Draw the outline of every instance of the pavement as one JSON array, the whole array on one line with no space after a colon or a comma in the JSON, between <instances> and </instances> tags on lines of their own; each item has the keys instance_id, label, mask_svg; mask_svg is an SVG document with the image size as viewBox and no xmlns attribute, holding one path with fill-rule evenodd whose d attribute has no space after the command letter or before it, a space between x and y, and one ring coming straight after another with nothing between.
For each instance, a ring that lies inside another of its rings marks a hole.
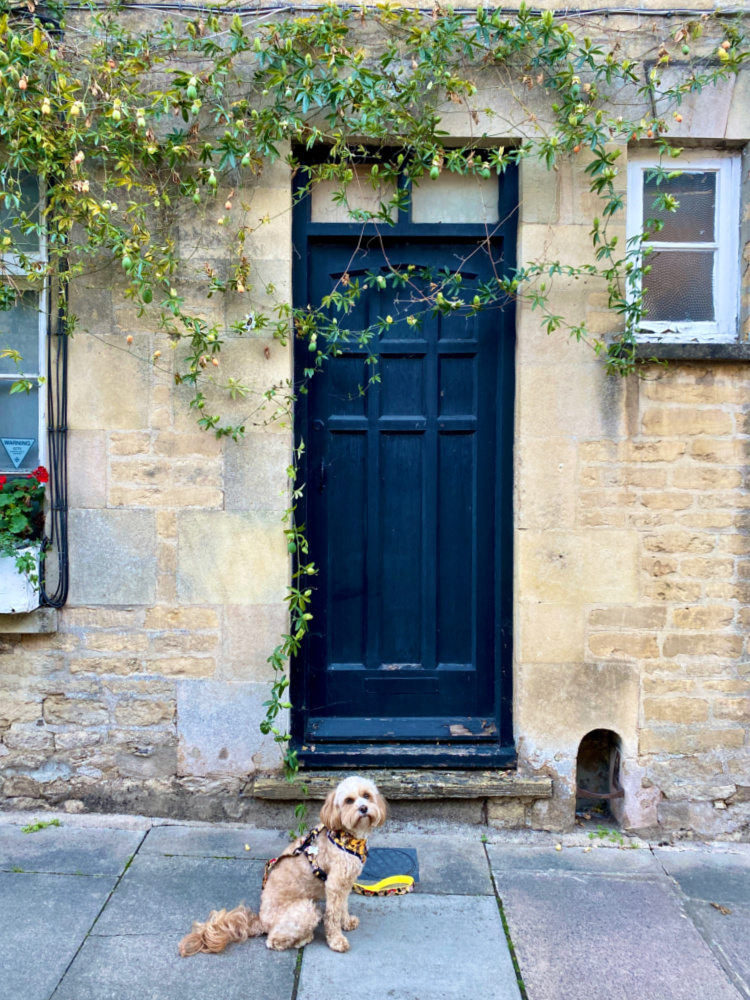
<instances>
[{"instance_id":1,"label":"pavement","mask_svg":"<svg viewBox=\"0 0 750 1000\"><path fill-rule=\"evenodd\" d=\"M750 844L656 846L596 830L559 837L439 824L404 825L375 834L372 846L417 848L421 881L410 896L380 898L352 897L351 910L360 917L360 927L348 935L352 949L342 956L327 949L320 927L314 942L299 952L270 952L259 938L220 954L179 958L176 945L195 919L204 919L210 909L242 902L257 908L264 861L288 842L283 831L194 824L174 825L130 817L61 816L59 825L24 834L21 824L31 817L3 813L0 820L0 1000L348 1000L365 996L370 1000L750 1000Z\"/></svg>"}]
</instances>

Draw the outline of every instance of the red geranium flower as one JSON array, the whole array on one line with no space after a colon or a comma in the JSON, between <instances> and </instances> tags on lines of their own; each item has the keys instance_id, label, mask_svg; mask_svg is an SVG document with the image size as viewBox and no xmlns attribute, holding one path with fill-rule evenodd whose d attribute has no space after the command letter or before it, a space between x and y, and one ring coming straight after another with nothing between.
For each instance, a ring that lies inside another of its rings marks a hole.
<instances>
[{"instance_id":1,"label":"red geranium flower","mask_svg":"<svg viewBox=\"0 0 750 1000\"><path fill-rule=\"evenodd\" d=\"M5 485L7 481L7 477L3 475L0 475L0 488L1 488Z\"/></svg>"},{"instance_id":2,"label":"red geranium flower","mask_svg":"<svg viewBox=\"0 0 750 1000\"><path fill-rule=\"evenodd\" d=\"M40 483L44 484L48 483L49 479L49 475L47 471L43 466L39 466L34 470L30 473L30 477L36 478Z\"/></svg>"}]
</instances>

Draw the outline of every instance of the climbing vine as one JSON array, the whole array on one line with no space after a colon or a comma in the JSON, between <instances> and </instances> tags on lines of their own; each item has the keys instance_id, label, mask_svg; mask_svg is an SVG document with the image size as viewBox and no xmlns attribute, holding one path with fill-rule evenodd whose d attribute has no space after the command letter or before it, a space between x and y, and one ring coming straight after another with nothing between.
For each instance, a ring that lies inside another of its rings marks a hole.
<instances>
[{"instance_id":1,"label":"climbing vine","mask_svg":"<svg viewBox=\"0 0 750 1000\"><path fill-rule=\"evenodd\" d=\"M481 310L510 299L525 300L549 334L559 330L591 346L612 374L629 375L639 363L636 336L645 314L643 281L650 269L644 240L663 226L656 216L625 247L611 224L622 220L623 198L618 161L627 143L650 142L662 153L656 181L675 175L681 150L668 139L685 97L735 75L748 59L742 16L696 15L694 19L651 22L627 35L597 19L533 11L522 5L514 16L488 7L462 14L437 4L427 11L383 3L353 8L329 4L315 11L259 13L208 6L168 14L156 5L29 3L23 8L0 1L0 240L4 269L0 306L10 310L21 287L63 289L73 279L105 266L119 269L122 293L139 315L150 314L173 348L170 360L157 351L141 360L187 391L186 401L204 431L237 440L249 426L292 419L294 402L317 372L347 341L370 346L391 318L383 317L366 330L350 328L350 316L370 282L409 283L414 276L395 271L341 284L319 304L294 308L264 276L253 246L272 219L254 216L246 192L279 160L299 179L296 198L306 198L319 182L331 182L351 221L385 230L410 196L400 177L426 184L447 171L485 179L533 157L555 171L564 160L579 157L600 209L590 222L594 264L535 259L497 276L465 300L459 275L431 276L428 293L420 290L408 321L417 324L425 314ZM287 666L308 631L315 566L296 510L305 486L296 479L301 442L289 471L291 499L283 527L294 566L288 598L291 627L269 659L275 674L262 730L281 744L288 773L296 771L296 757L280 719L289 707ZM256 387L224 368L221 352L229 337L263 335L310 352L303 380ZM619 333L606 339L553 311L549 290L556 279L596 278L607 290L609 309L619 315ZM220 295L254 305L232 323L213 321L185 293L184 274L200 285L205 301ZM229 266L191 264L206 232L212 247L219 231L230 258ZM394 191L368 212L349 202L353 182L364 179L376 191ZM456 147L443 126L447 113L463 115L460 133L473 138ZM41 211L28 202L28 175L38 177L45 191ZM666 191L654 201L655 215L680 207ZM27 247L43 232L47 257L40 261ZM624 117L617 96L627 92L638 114ZM60 306L72 334L77 322L61 293ZM299 151L325 148L327 155L309 163Z\"/></svg>"}]
</instances>

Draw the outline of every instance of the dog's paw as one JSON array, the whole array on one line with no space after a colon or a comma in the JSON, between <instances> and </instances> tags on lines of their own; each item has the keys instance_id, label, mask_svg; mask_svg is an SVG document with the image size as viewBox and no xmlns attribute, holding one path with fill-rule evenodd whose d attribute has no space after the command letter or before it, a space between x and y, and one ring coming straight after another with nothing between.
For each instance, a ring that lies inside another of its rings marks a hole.
<instances>
[{"instance_id":1,"label":"dog's paw","mask_svg":"<svg viewBox=\"0 0 750 1000\"><path fill-rule=\"evenodd\" d=\"M348 920L342 921L342 929L345 931L352 931L356 929L359 925L359 918L353 915L349 915Z\"/></svg>"},{"instance_id":2,"label":"dog's paw","mask_svg":"<svg viewBox=\"0 0 750 1000\"><path fill-rule=\"evenodd\" d=\"M343 953L348 951L350 949L350 945L347 939L343 935L339 935L328 939L328 944L331 949L337 952Z\"/></svg>"}]
</instances>

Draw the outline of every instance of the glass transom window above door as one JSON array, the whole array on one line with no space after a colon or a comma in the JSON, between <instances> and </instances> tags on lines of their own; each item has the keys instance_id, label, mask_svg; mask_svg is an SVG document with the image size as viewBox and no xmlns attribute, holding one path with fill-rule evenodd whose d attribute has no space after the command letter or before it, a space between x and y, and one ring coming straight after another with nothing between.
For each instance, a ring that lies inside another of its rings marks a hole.
<instances>
[{"instance_id":1,"label":"glass transom window above door","mask_svg":"<svg viewBox=\"0 0 750 1000\"><path fill-rule=\"evenodd\" d=\"M644 318L640 325L642 340L725 343L738 341L740 161L736 155L714 151L690 151L674 159L660 158L657 152L633 153L628 166L627 236L630 240L645 232L643 263L648 269L639 288L630 288L631 295L643 293ZM677 206L676 211L666 210L665 201Z\"/></svg>"},{"instance_id":2,"label":"glass transom window above door","mask_svg":"<svg viewBox=\"0 0 750 1000\"><path fill-rule=\"evenodd\" d=\"M372 180L369 163L352 165L353 177L347 186L345 199L341 197L342 185L333 179L317 182L311 192L310 218L312 223L347 223L359 221L359 213L377 213L383 204L391 221L395 223L401 214L402 221L417 224L497 225L500 220L498 193L498 178L494 171L486 178L473 173L461 174L444 170L434 179L427 173L417 180L402 181L409 193L405 211L399 212L393 200L398 186L394 180Z\"/></svg>"}]
</instances>

